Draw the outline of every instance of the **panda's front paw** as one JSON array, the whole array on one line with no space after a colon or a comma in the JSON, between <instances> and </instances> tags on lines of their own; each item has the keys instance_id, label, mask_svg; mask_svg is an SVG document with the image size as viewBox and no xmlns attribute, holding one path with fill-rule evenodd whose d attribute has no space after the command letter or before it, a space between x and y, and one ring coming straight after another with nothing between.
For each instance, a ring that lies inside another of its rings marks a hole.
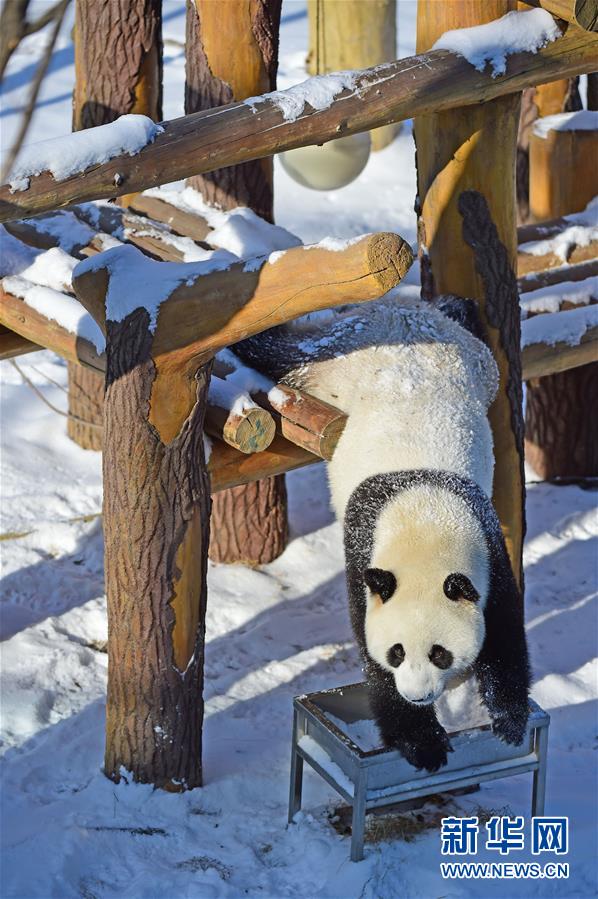
<instances>
[{"instance_id":1,"label":"panda's front paw","mask_svg":"<svg viewBox=\"0 0 598 899\"><path fill-rule=\"evenodd\" d=\"M425 769L429 772L435 772L447 764L447 753L452 750L448 736L444 733L439 733L424 742L414 742L407 740L395 740L394 744L409 763L419 770Z\"/></svg>"},{"instance_id":2,"label":"panda's front paw","mask_svg":"<svg viewBox=\"0 0 598 899\"><path fill-rule=\"evenodd\" d=\"M524 708L514 709L492 717L492 727L493 733L499 737L503 742L517 746L521 745L525 735L529 713L527 703Z\"/></svg>"}]
</instances>

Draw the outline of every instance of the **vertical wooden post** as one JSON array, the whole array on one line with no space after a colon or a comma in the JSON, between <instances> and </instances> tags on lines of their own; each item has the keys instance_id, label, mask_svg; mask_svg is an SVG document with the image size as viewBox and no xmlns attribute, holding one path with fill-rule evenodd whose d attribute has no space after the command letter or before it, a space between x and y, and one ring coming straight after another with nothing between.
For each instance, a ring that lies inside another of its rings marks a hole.
<instances>
[{"instance_id":1,"label":"vertical wooden post","mask_svg":"<svg viewBox=\"0 0 598 899\"><path fill-rule=\"evenodd\" d=\"M210 496L203 443L203 426L209 378L209 365L196 372L196 365L179 351L171 362L168 357L154 360L148 311L139 308L120 322L108 322L104 446L103 454L105 562L109 628L105 775L118 782L122 776L176 792L202 785L201 751L207 552L209 533ZM177 397L166 408L158 397Z\"/></svg>"},{"instance_id":2,"label":"vertical wooden post","mask_svg":"<svg viewBox=\"0 0 598 899\"><path fill-rule=\"evenodd\" d=\"M522 584L522 547L524 532L523 436L519 304L515 273L517 245L515 187L516 144L520 104L520 95L512 95L474 106L415 119L418 176L420 253L422 268L422 293L426 298L445 293L476 299L500 373L500 391L489 412L494 441L495 465L493 501L502 525L515 576ZM482 24L505 14L517 5L506 0L444 0L418 0L417 52L426 51L445 30Z\"/></svg>"},{"instance_id":3,"label":"vertical wooden post","mask_svg":"<svg viewBox=\"0 0 598 899\"><path fill-rule=\"evenodd\" d=\"M307 62L308 72L313 75L350 69L360 69L397 59L396 23L397 5L395 0L308 0L309 32L309 50ZM379 151L392 141L400 129L400 123L394 123L371 131L372 151Z\"/></svg>"},{"instance_id":4,"label":"vertical wooden post","mask_svg":"<svg viewBox=\"0 0 598 899\"><path fill-rule=\"evenodd\" d=\"M545 136L541 136L533 128L530 140L530 215L533 221L541 221L567 214L582 211L598 191L598 130L548 130Z\"/></svg>"},{"instance_id":5,"label":"vertical wooden post","mask_svg":"<svg viewBox=\"0 0 598 899\"><path fill-rule=\"evenodd\" d=\"M248 3L244 0L229 0L224 5L209 0L196 0L187 6L186 81L185 111L189 113L275 89L278 58L278 36L281 0L265 0L259 3ZM263 564L272 561L284 550L288 539L287 502L284 474L219 492L213 496L210 551L212 561L227 563ZM207 202L226 209L247 205L266 220L273 221L273 170L271 157L216 171L190 179L191 185L201 192Z\"/></svg>"},{"instance_id":6,"label":"vertical wooden post","mask_svg":"<svg viewBox=\"0 0 598 899\"><path fill-rule=\"evenodd\" d=\"M598 363L591 363L574 369L527 382L525 425L526 429L525 457L537 474L546 479L561 477L586 477L598 475ZM550 131L545 138L532 133L530 143L530 209L533 217L540 220L554 218L581 210L598 192L598 130L572 131ZM550 113L561 111L552 107Z\"/></svg>"},{"instance_id":7,"label":"vertical wooden post","mask_svg":"<svg viewBox=\"0 0 598 899\"><path fill-rule=\"evenodd\" d=\"M73 131L109 123L127 112L144 114L159 122L162 117L162 67L161 0L93 0L77 0L75 28L75 65L76 81L73 99ZM75 418L68 419L67 434L84 449L102 450L102 415L104 392L104 378L78 365L68 364L69 411Z\"/></svg>"},{"instance_id":8,"label":"vertical wooden post","mask_svg":"<svg viewBox=\"0 0 598 899\"><path fill-rule=\"evenodd\" d=\"M579 77L553 82L523 91L518 137L517 156L517 187L518 221L521 225L529 220L529 145L533 124L539 116L545 116L567 111L581 110L581 100L578 87ZM528 8L526 4L519 2L518 7L524 9Z\"/></svg>"}]
</instances>

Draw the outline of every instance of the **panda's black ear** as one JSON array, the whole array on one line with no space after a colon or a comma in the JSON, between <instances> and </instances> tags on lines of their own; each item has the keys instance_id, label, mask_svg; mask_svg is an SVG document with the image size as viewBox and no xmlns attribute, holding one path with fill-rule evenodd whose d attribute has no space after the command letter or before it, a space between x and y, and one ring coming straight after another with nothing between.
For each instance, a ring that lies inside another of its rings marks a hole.
<instances>
[{"instance_id":1,"label":"panda's black ear","mask_svg":"<svg viewBox=\"0 0 598 899\"><path fill-rule=\"evenodd\" d=\"M372 593L380 597L384 603L391 598L396 591L397 583L395 575L389 571L377 568L368 568L364 574L364 582Z\"/></svg>"}]
</instances>

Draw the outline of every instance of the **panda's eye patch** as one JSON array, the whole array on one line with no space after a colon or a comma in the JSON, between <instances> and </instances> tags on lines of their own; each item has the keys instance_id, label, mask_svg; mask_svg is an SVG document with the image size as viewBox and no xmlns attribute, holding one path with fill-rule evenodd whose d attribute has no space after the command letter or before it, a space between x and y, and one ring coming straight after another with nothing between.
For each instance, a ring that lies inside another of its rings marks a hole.
<instances>
[{"instance_id":1,"label":"panda's eye patch","mask_svg":"<svg viewBox=\"0 0 598 899\"><path fill-rule=\"evenodd\" d=\"M390 648L387 653L387 662L391 667L398 668L405 658L405 653L402 644L398 643Z\"/></svg>"},{"instance_id":2,"label":"panda's eye patch","mask_svg":"<svg viewBox=\"0 0 598 899\"><path fill-rule=\"evenodd\" d=\"M397 584L395 575L389 571L377 568L368 568L364 574L364 581L372 593L380 597L383 603L390 599L396 590Z\"/></svg>"},{"instance_id":3,"label":"panda's eye patch","mask_svg":"<svg viewBox=\"0 0 598 899\"><path fill-rule=\"evenodd\" d=\"M444 583L443 588L446 597L454 601L465 599L474 602L479 601L479 595L470 580L464 575L459 573L449 574Z\"/></svg>"},{"instance_id":4,"label":"panda's eye patch","mask_svg":"<svg viewBox=\"0 0 598 899\"><path fill-rule=\"evenodd\" d=\"M453 656L450 651L439 645L436 644L432 646L429 655L430 662L443 671L447 669L453 664Z\"/></svg>"}]
</instances>

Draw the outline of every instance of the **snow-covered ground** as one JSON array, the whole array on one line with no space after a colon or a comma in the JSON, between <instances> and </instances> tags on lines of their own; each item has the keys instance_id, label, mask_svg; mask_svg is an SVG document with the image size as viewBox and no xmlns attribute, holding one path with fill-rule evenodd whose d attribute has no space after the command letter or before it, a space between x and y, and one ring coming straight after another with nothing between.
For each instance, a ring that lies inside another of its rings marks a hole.
<instances>
[{"instance_id":1,"label":"snow-covered ground","mask_svg":"<svg viewBox=\"0 0 598 899\"><path fill-rule=\"evenodd\" d=\"M2 366L2 617L2 866L2 896L107 899L111 897L340 897L374 899L401 897L583 897L595 895L597 779L596 752L597 536L596 494L576 487L528 485L528 532L525 555L527 624L534 671L533 697L552 714L546 813L571 817L569 881L441 881L438 811L429 807L422 821L411 815L401 830L411 838L368 841L365 861L356 866L348 860L348 839L336 832L328 816L338 803L332 791L308 771L302 812L293 826L286 826L292 696L361 679L347 615L340 528L330 513L323 465L289 475L292 540L282 558L260 570L210 565L206 663L205 788L175 796L140 786L111 783L101 774L106 673L99 454L81 451L65 437L65 420L42 403L6 361ZM277 221L308 242L390 228L414 242L414 153L408 125L393 145L371 159L359 180L341 191L318 194L301 188L276 166ZM32 141L63 134L70 128L73 58L68 24L55 52L30 137ZM453 801L439 814L529 814L530 778L526 775L484 785L480 791ZM0 109L3 148L10 144L43 37L31 37L11 61ZM181 113L185 66L180 41L184 31L184 2L165 0L166 118ZM284 1L280 82L283 87L302 78L307 33L304 3ZM49 352L16 360L36 386L54 405L65 407L66 366ZM414 3L399 2L401 55L412 52ZM491 852L480 851L477 860L497 860ZM516 862L531 858L527 851L516 853Z\"/></svg>"}]
</instances>

